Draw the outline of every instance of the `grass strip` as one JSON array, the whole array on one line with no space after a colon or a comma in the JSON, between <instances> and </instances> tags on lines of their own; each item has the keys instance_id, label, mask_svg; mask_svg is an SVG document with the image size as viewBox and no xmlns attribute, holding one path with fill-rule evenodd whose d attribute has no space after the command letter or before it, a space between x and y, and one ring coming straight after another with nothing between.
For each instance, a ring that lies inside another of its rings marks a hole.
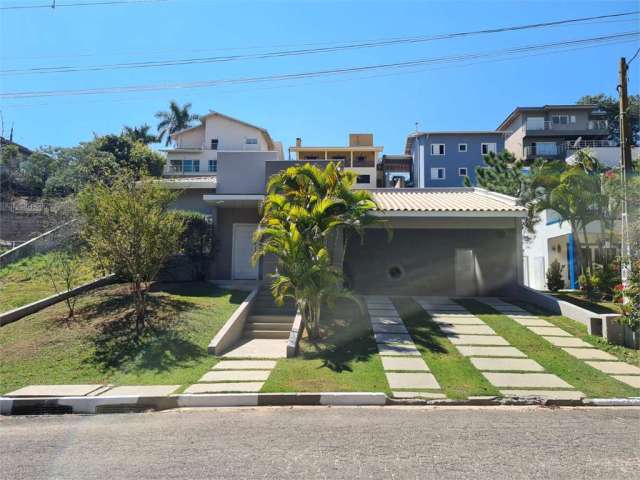
<instances>
[{"instance_id":1,"label":"grass strip","mask_svg":"<svg viewBox=\"0 0 640 480\"><path fill-rule=\"evenodd\" d=\"M494 395L499 395L499 391L489 383L483 375L473 366L468 358L460 354L456 347L451 343L424 309L412 299L404 297L392 299L405 324L423 358L436 378L447 397L454 399L465 399L471 396Z\"/></svg>"},{"instance_id":2,"label":"grass strip","mask_svg":"<svg viewBox=\"0 0 640 480\"><path fill-rule=\"evenodd\" d=\"M555 346L507 316L500 313L483 303L473 300L458 300L458 302L485 322L512 345L540 364L550 373L555 374L589 397L628 397L640 395L640 389L635 389L592 367Z\"/></svg>"},{"instance_id":3,"label":"grass strip","mask_svg":"<svg viewBox=\"0 0 640 480\"><path fill-rule=\"evenodd\" d=\"M301 340L298 357L294 358L280 359L262 389L261 392L381 392L390 393L390 389L384 372L368 317L354 302L341 301L333 309L324 307L321 323L322 335L320 340L312 342L305 338Z\"/></svg>"}]
</instances>

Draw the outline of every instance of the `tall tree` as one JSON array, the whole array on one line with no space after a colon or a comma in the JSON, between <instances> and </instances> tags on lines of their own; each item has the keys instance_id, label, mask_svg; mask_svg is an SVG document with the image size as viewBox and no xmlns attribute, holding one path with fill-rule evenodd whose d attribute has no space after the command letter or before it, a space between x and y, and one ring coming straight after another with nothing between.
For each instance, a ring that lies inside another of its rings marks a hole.
<instances>
[{"instance_id":1,"label":"tall tree","mask_svg":"<svg viewBox=\"0 0 640 480\"><path fill-rule=\"evenodd\" d=\"M136 126L132 127L126 126L123 127L122 136L126 137L135 142L140 142L146 145L158 142L159 140L157 136L148 132L152 128L146 123L140 126Z\"/></svg>"},{"instance_id":2,"label":"tall tree","mask_svg":"<svg viewBox=\"0 0 640 480\"><path fill-rule=\"evenodd\" d=\"M157 126L158 132L158 141L162 142L164 138L166 147L171 143L171 134L191 126L193 121L197 120L200 116L190 113L191 103L186 103L181 108L175 101L171 101L169 107L169 111L158 111L154 116L160 120Z\"/></svg>"},{"instance_id":3,"label":"tall tree","mask_svg":"<svg viewBox=\"0 0 640 480\"><path fill-rule=\"evenodd\" d=\"M609 132L609 139L615 142L619 143L619 104L617 99L603 93L593 95L585 95L578 100L576 104L594 104L606 112L607 116ZM629 120L633 142L637 144L640 140L640 95L629 95Z\"/></svg>"},{"instance_id":4,"label":"tall tree","mask_svg":"<svg viewBox=\"0 0 640 480\"><path fill-rule=\"evenodd\" d=\"M272 291L276 301L281 303L285 298L293 298L301 312L308 337L314 339L320 336L320 318L322 305L341 295L350 295L343 287L344 281L342 270L330 253L329 244L337 230L361 231L365 225L374 221L369 213L376 206L368 192L351 190L356 177L353 172L339 170L335 164L331 163L323 170L308 164L292 167L271 177L268 186L268 194L263 205L263 216L255 237L257 245L254 261L270 253L276 257L277 267L273 280Z\"/></svg>"}]
</instances>

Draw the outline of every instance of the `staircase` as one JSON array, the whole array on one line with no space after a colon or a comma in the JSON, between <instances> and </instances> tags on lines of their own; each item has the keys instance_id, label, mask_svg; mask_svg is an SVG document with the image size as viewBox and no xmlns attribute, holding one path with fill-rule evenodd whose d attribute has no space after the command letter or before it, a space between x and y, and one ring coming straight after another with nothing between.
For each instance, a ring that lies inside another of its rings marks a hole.
<instances>
[{"instance_id":1,"label":"staircase","mask_svg":"<svg viewBox=\"0 0 640 480\"><path fill-rule=\"evenodd\" d=\"M296 311L295 302L292 300L287 300L282 306L276 305L270 290L270 286L262 286L259 290L255 301L252 306L250 314L246 321L243 336L249 339L288 339L293 323Z\"/></svg>"}]
</instances>

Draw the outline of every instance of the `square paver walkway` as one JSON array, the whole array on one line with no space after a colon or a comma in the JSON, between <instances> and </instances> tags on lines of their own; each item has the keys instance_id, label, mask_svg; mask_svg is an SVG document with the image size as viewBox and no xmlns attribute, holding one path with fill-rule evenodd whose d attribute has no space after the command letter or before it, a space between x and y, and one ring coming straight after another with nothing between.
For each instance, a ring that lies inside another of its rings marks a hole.
<instances>
[{"instance_id":1,"label":"square paver walkway","mask_svg":"<svg viewBox=\"0 0 640 480\"><path fill-rule=\"evenodd\" d=\"M498 357L518 357L523 358L527 356L515 347L509 346L461 346L457 346L458 351L464 356L475 356Z\"/></svg>"},{"instance_id":2,"label":"square paver walkway","mask_svg":"<svg viewBox=\"0 0 640 480\"><path fill-rule=\"evenodd\" d=\"M534 333L543 336L569 337L573 336L564 330L560 328L556 327L529 326L528 329Z\"/></svg>"},{"instance_id":3,"label":"square paver walkway","mask_svg":"<svg viewBox=\"0 0 640 480\"><path fill-rule=\"evenodd\" d=\"M275 368L277 362L270 360L224 360L217 363L211 370L270 370Z\"/></svg>"},{"instance_id":4,"label":"square paver walkway","mask_svg":"<svg viewBox=\"0 0 640 480\"><path fill-rule=\"evenodd\" d=\"M587 364L603 372L608 374L627 375L640 375L640 368L623 362L613 361L586 361Z\"/></svg>"},{"instance_id":5,"label":"square paver walkway","mask_svg":"<svg viewBox=\"0 0 640 480\"><path fill-rule=\"evenodd\" d=\"M482 372L484 376L488 379L491 384L497 387L535 388L563 388L572 389L572 386L560 378L553 374L545 373L504 373Z\"/></svg>"},{"instance_id":6,"label":"square paver walkway","mask_svg":"<svg viewBox=\"0 0 640 480\"><path fill-rule=\"evenodd\" d=\"M397 344L379 343L377 345L380 356L415 356L419 357L422 355L420 353L414 345L412 346Z\"/></svg>"},{"instance_id":7,"label":"square paver walkway","mask_svg":"<svg viewBox=\"0 0 640 480\"><path fill-rule=\"evenodd\" d=\"M440 386L433 375L429 373L400 373L388 372L386 374L389 384L392 389L435 389L439 390Z\"/></svg>"},{"instance_id":8,"label":"square paver walkway","mask_svg":"<svg viewBox=\"0 0 640 480\"><path fill-rule=\"evenodd\" d=\"M561 349L571 355L579 359L586 360L616 360L616 357L608 353L598 349L594 348L575 348L565 347Z\"/></svg>"},{"instance_id":9,"label":"square paver walkway","mask_svg":"<svg viewBox=\"0 0 640 480\"><path fill-rule=\"evenodd\" d=\"M550 342L552 345L560 347L581 347L592 348L593 346L586 342L578 338L574 337L561 337L545 336L541 338L543 338Z\"/></svg>"},{"instance_id":10,"label":"square paver walkway","mask_svg":"<svg viewBox=\"0 0 640 480\"><path fill-rule=\"evenodd\" d=\"M450 325L440 324L440 328L444 333L449 334L464 335L462 334L479 335L494 335L497 333L487 325Z\"/></svg>"},{"instance_id":11,"label":"square paver walkway","mask_svg":"<svg viewBox=\"0 0 640 480\"><path fill-rule=\"evenodd\" d=\"M509 346L509 343L502 337L495 335L457 335L449 334L448 338L453 344L458 345L488 345Z\"/></svg>"},{"instance_id":12,"label":"square paver walkway","mask_svg":"<svg viewBox=\"0 0 640 480\"><path fill-rule=\"evenodd\" d=\"M640 388L640 376L630 375L613 375L613 379L614 378L632 387L636 388Z\"/></svg>"},{"instance_id":13,"label":"square paver walkway","mask_svg":"<svg viewBox=\"0 0 640 480\"><path fill-rule=\"evenodd\" d=\"M225 358L263 358L267 359L272 358L286 358L286 353L287 339L245 339L236 347L222 356Z\"/></svg>"},{"instance_id":14,"label":"square paver walkway","mask_svg":"<svg viewBox=\"0 0 640 480\"><path fill-rule=\"evenodd\" d=\"M428 366L422 358L406 357L387 357L383 356L381 358L384 370L387 371L429 371Z\"/></svg>"},{"instance_id":15,"label":"square paver walkway","mask_svg":"<svg viewBox=\"0 0 640 480\"><path fill-rule=\"evenodd\" d=\"M397 334L379 333L375 333L374 336L377 343L383 343L385 344L390 343L395 344L414 345L412 338L409 334Z\"/></svg>"},{"instance_id":16,"label":"square paver walkway","mask_svg":"<svg viewBox=\"0 0 640 480\"><path fill-rule=\"evenodd\" d=\"M541 372L545 369L539 364L533 360L529 359L494 358L471 358L470 361L477 369L484 371L530 371Z\"/></svg>"},{"instance_id":17,"label":"square paver walkway","mask_svg":"<svg viewBox=\"0 0 640 480\"><path fill-rule=\"evenodd\" d=\"M436 323L444 325L486 325L482 320L476 317L468 316L450 316L433 316L432 319Z\"/></svg>"},{"instance_id":18,"label":"square paver walkway","mask_svg":"<svg viewBox=\"0 0 640 480\"><path fill-rule=\"evenodd\" d=\"M221 370L219 371L210 371L203 375L199 380L199 382L219 382L230 381L234 382L249 381L266 381L268 378L271 372L267 370Z\"/></svg>"}]
</instances>

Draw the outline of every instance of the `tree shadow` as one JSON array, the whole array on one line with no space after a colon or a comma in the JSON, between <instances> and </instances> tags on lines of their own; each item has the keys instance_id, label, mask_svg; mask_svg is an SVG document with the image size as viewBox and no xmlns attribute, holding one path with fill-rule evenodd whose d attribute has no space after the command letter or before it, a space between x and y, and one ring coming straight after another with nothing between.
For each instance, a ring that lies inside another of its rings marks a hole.
<instances>
[{"instance_id":1,"label":"tree shadow","mask_svg":"<svg viewBox=\"0 0 640 480\"><path fill-rule=\"evenodd\" d=\"M90 311L101 320L95 327L96 331L91 340L94 345L95 351L91 361L103 372L123 369L156 372L163 372L180 366L206 355L206 349L189 340L181 315L183 311L193 308L193 304L169 296L157 295L149 295L147 302L147 313L143 334L137 339L135 335L135 323L133 310L129 298L120 296L108 297L103 301L90 306Z\"/></svg>"},{"instance_id":2,"label":"tree shadow","mask_svg":"<svg viewBox=\"0 0 640 480\"><path fill-rule=\"evenodd\" d=\"M172 295L189 296L194 297L219 298L230 294L229 303L234 304L239 304L248 296L249 292L237 290L227 290L207 282L158 282L151 285L149 292L162 293Z\"/></svg>"},{"instance_id":3,"label":"tree shadow","mask_svg":"<svg viewBox=\"0 0 640 480\"><path fill-rule=\"evenodd\" d=\"M447 351L442 345L441 340L446 339L445 335L424 309L414 301L406 298L395 298L393 301L407 328L413 340L418 346L435 353L447 353Z\"/></svg>"},{"instance_id":4,"label":"tree shadow","mask_svg":"<svg viewBox=\"0 0 640 480\"><path fill-rule=\"evenodd\" d=\"M319 368L328 368L335 372L352 371L350 363L354 361L362 362L367 361L378 351L373 336L370 323L365 313L361 311L355 302L347 300L339 300L332 308L327 306L323 308L321 323L322 338L317 341L305 341L302 357L306 359L319 359L323 362Z\"/></svg>"}]
</instances>

